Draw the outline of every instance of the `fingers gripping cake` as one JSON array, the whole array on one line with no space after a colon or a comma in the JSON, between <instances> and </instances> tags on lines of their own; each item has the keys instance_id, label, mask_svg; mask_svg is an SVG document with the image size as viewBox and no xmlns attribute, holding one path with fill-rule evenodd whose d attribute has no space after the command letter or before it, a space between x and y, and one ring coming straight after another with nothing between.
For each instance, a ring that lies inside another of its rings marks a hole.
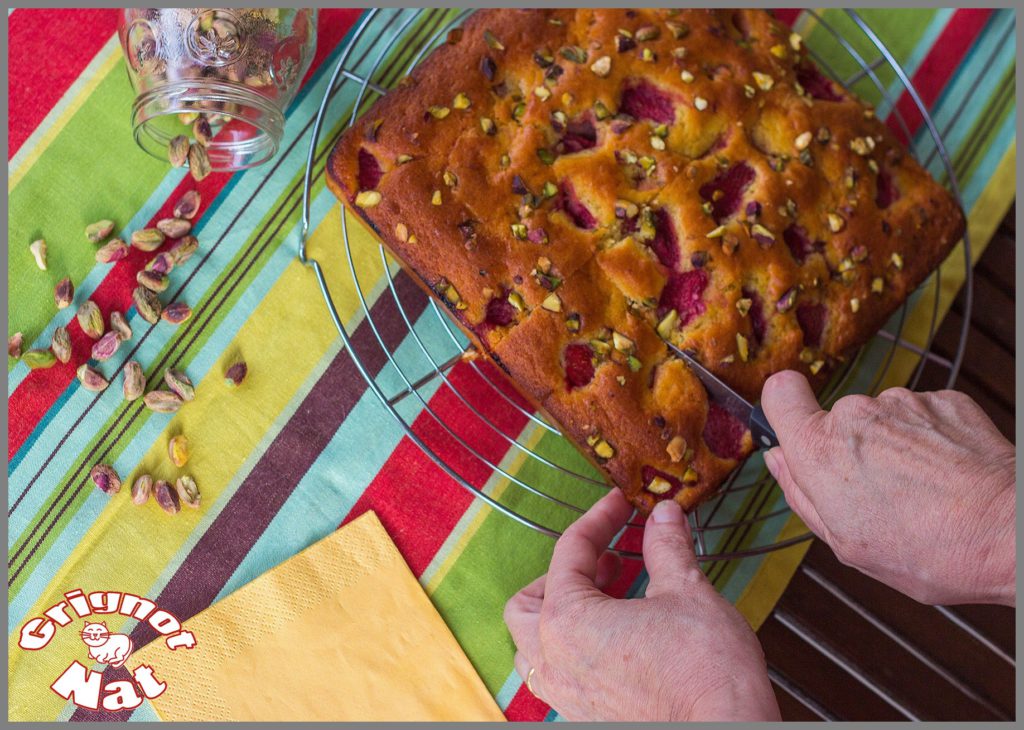
<instances>
[{"instance_id":1,"label":"fingers gripping cake","mask_svg":"<svg viewBox=\"0 0 1024 730\"><path fill-rule=\"evenodd\" d=\"M760 10L489 10L476 13L395 89L375 103L339 141L328 162L328 184L341 200L369 224L393 254L445 305L476 345L606 473L642 512L670 497L689 509L713 492L753 447L747 428L711 402L695 374L664 345L666 340L693 352L702 363L751 401L772 372L795 367L820 384L831 369L872 336L961 238L965 221L953 198L910 157L870 108L823 76L810 61L799 37Z\"/></svg>"}]
</instances>

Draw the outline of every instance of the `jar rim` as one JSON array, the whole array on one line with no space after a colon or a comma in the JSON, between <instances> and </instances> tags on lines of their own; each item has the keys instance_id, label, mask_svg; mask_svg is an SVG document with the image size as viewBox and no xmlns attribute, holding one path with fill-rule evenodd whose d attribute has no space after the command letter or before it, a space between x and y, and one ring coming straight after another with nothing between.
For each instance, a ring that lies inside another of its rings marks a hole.
<instances>
[{"instance_id":1,"label":"jar rim","mask_svg":"<svg viewBox=\"0 0 1024 730\"><path fill-rule=\"evenodd\" d=\"M212 171L232 171L254 167L272 158L278 150L284 127L284 115L272 102L256 92L233 84L211 79L187 79L160 84L138 94L132 105L131 120L134 138L139 146L156 158L166 160L168 144L175 135L184 133L179 126L175 134L169 133L162 123L169 117L190 113L215 113L246 124L253 130L252 135L240 138L217 133L206 145Z\"/></svg>"}]
</instances>

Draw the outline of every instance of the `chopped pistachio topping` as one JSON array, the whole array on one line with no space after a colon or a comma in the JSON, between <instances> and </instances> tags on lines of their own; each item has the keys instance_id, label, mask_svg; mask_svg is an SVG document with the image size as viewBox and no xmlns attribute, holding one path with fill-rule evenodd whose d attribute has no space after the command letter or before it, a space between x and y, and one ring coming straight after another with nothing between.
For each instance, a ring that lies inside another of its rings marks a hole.
<instances>
[{"instance_id":1,"label":"chopped pistachio topping","mask_svg":"<svg viewBox=\"0 0 1024 730\"><path fill-rule=\"evenodd\" d=\"M510 164L511 160L509 154L503 154L499 160L499 163L502 168L507 168Z\"/></svg>"},{"instance_id":2,"label":"chopped pistachio topping","mask_svg":"<svg viewBox=\"0 0 1024 730\"><path fill-rule=\"evenodd\" d=\"M694 100L694 107L699 111L705 110L708 106L708 101L702 97L698 96Z\"/></svg>"},{"instance_id":3,"label":"chopped pistachio topping","mask_svg":"<svg viewBox=\"0 0 1024 730\"><path fill-rule=\"evenodd\" d=\"M640 359L635 356L631 355L627 358L627 365L632 372L638 372L642 367L642 363Z\"/></svg>"},{"instance_id":4,"label":"chopped pistachio topping","mask_svg":"<svg viewBox=\"0 0 1024 730\"><path fill-rule=\"evenodd\" d=\"M800 35L796 32L792 32L789 36L789 42L790 46L793 50L798 52L801 48L802 39Z\"/></svg>"},{"instance_id":5,"label":"chopped pistachio topping","mask_svg":"<svg viewBox=\"0 0 1024 730\"><path fill-rule=\"evenodd\" d=\"M817 375L825 364L823 360L816 360L810 364L809 368L812 374Z\"/></svg>"},{"instance_id":6,"label":"chopped pistachio topping","mask_svg":"<svg viewBox=\"0 0 1024 730\"><path fill-rule=\"evenodd\" d=\"M355 198L355 205L362 208L368 208L376 206L381 202L382 198L381 193L371 190L359 192Z\"/></svg>"},{"instance_id":7,"label":"chopped pistachio topping","mask_svg":"<svg viewBox=\"0 0 1024 730\"><path fill-rule=\"evenodd\" d=\"M546 181L542 189L542 194L545 198L549 198L553 197L557 194L558 190L557 186L551 181Z\"/></svg>"},{"instance_id":8,"label":"chopped pistachio topping","mask_svg":"<svg viewBox=\"0 0 1024 730\"><path fill-rule=\"evenodd\" d=\"M413 160L413 156L406 154L401 154L396 157L396 164L401 165Z\"/></svg>"},{"instance_id":9,"label":"chopped pistachio topping","mask_svg":"<svg viewBox=\"0 0 1024 730\"><path fill-rule=\"evenodd\" d=\"M864 137L856 137L850 141L849 146L852 151L859 155L864 156L869 155L870 150Z\"/></svg>"},{"instance_id":10,"label":"chopped pistachio topping","mask_svg":"<svg viewBox=\"0 0 1024 730\"><path fill-rule=\"evenodd\" d=\"M490 30L485 30L483 36L488 46L493 50L504 51L505 47Z\"/></svg>"},{"instance_id":11,"label":"chopped pistachio topping","mask_svg":"<svg viewBox=\"0 0 1024 730\"><path fill-rule=\"evenodd\" d=\"M606 105L601 101L599 100L594 103L594 110L596 118L600 121L607 119L611 114Z\"/></svg>"},{"instance_id":12,"label":"chopped pistachio topping","mask_svg":"<svg viewBox=\"0 0 1024 730\"><path fill-rule=\"evenodd\" d=\"M832 232L840 232L845 226L845 219L834 213L828 213L827 218L828 226Z\"/></svg>"},{"instance_id":13,"label":"chopped pistachio topping","mask_svg":"<svg viewBox=\"0 0 1024 730\"><path fill-rule=\"evenodd\" d=\"M594 446L594 450L597 456L601 457L603 459L611 459L615 454L614 447L605 440L601 439Z\"/></svg>"},{"instance_id":14,"label":"chopped pistachio topping","mask_svg":"<svg viewBox=\"0 0 1024 730\"><path fill-rule=\"evenodd\" d=\"M666 149L666 144L663 138L653 134L650 138L650 144L655 150L662 151Z\"/></svg>"},{"instance_id":15,"label":"chopped pistachio topping","mask_svg":"<svg viewBox=\"0 0 1024 730\"><path fill-rule=\"evenodd\" d=\"M446 186L451 187L455 187L458 183L458 179L456 175L449 170L445 170L442 175L442 178Z\"/></svg>"},{"instance_id":16,"label":"chopped pistachio topping","mask_svg":"<svg viewBox=\"0 0 1024 730\"><path fill-rule=\"evenodd\" d=\"M567 46L561 48L559 52L566 59L575 63L582 64L586 63L588 58L587 52L582 48L578 46Z\"/></svg>"},{"instance_id":17,"label":"chopped pistachio topping","mask_svg":"<svg viewBox=\"0 0 1024 730\"><path fill-rule=\"evenodd\" d=\"M680 75L682 81L686 83L693 83L695 76L688 70L684 69Z\"/></svg>"},{"instance_id":18,"label":"chopped pistachio topping","mask_svg":"<svg viewBox=\"0 0 1024 730\"><path fill-rule=\"evenodd\" d=\"M867 163L869 168L872 172L876 174L880 171L877 162L873 159L869 159Z\"/></svg>"},{"instance_id":19,"label":"chopped pistachio topping","mask_svg":"<svg viewBox=\"0 0 1024 730\"><path fill-rule=\"evenodd\" d=\"M767 238L773 241L775 240L774 234L764 226L760 224L754 224L751 228L751 234Z\"/></svg>"},{"instance_id":20,"label":"chopped pistachio topping","mask_svg":"<svg viewBox=\"0 0 1024 730\"><path fill-rule=\"evenodd\" d=\"M507 301L520 312L525 311L526 307L525 302L520 294L512 290L507 297Z\"/></svg>"},{"instance_id":21,"label":"chopped pistachio topping","mask_svg":"<svg viewBox=\"0 0 1024 730\"><path fill-rule=\"evenodd\" d=\"M482 131L489 136L496 134L497 128L495 122L491 119L487 117L480 117L480 126Z\"/></svg>"},{"instance_id":22,"label":"chopped pistachio topping","mask_svg":"<svg viewBox=\"0 0 1024 730\"><path fill-rule=\"evenodd\" d=\"M526 111L526 104L521 102L513 108L512 113L512 117L515 121L520 122Z\"/></svg>"},{"instance_id":23,"label":"chopped pistachio topping","mask_svg":"<svg viewBox=\"0 0 1024 730\"><path fill-rule=\"evenodd\" d=\"M855 297L849 300L850 308L853 313L857 313L860 308L860 300Z\"/></svg>"},{"instance_id":24,"label":"chopped pistachio topping","mask_svg":"<svg viewBox=\"0 0 1024 730\"><path fill-rule=\"evenodd\" d=\"M566 324L567 330L571 332L575 332L579 331L580 327L580 315L575 313L569 315L566 319Z\"/></svg>"},{"instance_id":25,"label":"chopped pistachio topping","mask_svg":"<svg viewBox=\"0 0 1024 730\"><path fill-rule=\"evenodd\" d=\"M551 91L545 86L539 86L534 88L534 95L542 101L548 100L551 96Z\"/></svg>"},{"instance_id":26,"label":"chopped pistachio topping","mask_svg":"<svg viewBox=\"0 0 1024 730\"><path fill-rule=\"evenodd\" d=\"M442 195L440 190L434 190L431 200L431 204L439 207L442 203Z\"/></svg>"},{"instance_id":27,"label":"chopped pistachio topping","mask_svg":"<svg viewBox=\"0 0 1024 730\"><path fill-rule=\"evenodd\" d=\"M667 313L657 326L657 333L664 339L669 339L679 320L677 311L673 309Z\"/></svg>"},{"instance_id":28,"label":"chopped pistachio topping","mask_svg":"<svg viewBox=\"0 0 1024 730\"><path fill-rule=\"evenodd\" d=\"M590 67L591 71L597 76L602 78L607 77L611 69L611 57L606 55L597 59Z\"/></svg>"},{"instance_id":29,"label":"chopped pistachio topping","mask_svg":"<svg viewBox=\"0 0 1024 730\"><path fill-rule=\"evenodd\" d=\"M681 39L687 36L690 31L690 27L685 23L670 20L665 22L666 26L672 34L674 39Z\"/></svg>"},{"instance_id":30,"label":"chopped pistachio topping","mask_svg":"<svg viewBox=\"0 0 1024 730\"><path fill-rule=\"evenodd\" d=\"M679 462L684 458L686 450L687 443L684 437L680 435L675 435L669 442L666 447L666 451L670 459L674 462Z\"/></svg>"},{"instance_id":31,"label":"chopped pistachio topping","mask_svg":"<svg viewBox=\"0 0 1024 730\"><path fill-rule=\"evenodd\" d=\"M694 484L699 480L699 476L697 472L691 467L687 467L683 475L683 482L687 484Z\"/></svg>"},{"instance_id":32,"label":"chopped pistachio topping","mask_svg":"<svg viewBox=\"0 0 1024 730\"><path fill-rule=\"evenodd\" d=\"M767 74L756 71L753 71L752 75L757 87L763 91L769 91L774 85L774 78Z\"/></svg>"},{"instance_id":33,"label":"chopped pistachio topping","mask_svg":"<svg viewBox=\"0 0 1024 730\"><path fill-rule=\"evenodd\" d=\"M634 347L634 342L629 338L617 332L612 333L613 346L618 352L628 353L632 351Z\"/></svg>"},{"instance_id":34,"label":"chopped pistachio topping","mask_svg":"<svg viewBox=\"0 0 1024 730\"><path fill-rule=\"evenodd\" d=\"M454 97L452 104L453 107L458 110L463 110L469 108L471 105L471 99L464 93L460 92Z\"/></svg>"},{"instance_id":35,"label":"chopped pistachio topping","mask_svg":"<svg viewBox=\"0 0 1024 730\"><path fill-rule=\"evenodd\" d=\"M450 108L443 106L430 106L428 110L431 116L435 118L440 120L446 118L450 113Z\"/></svg>"},{"instance_id":36,"label":"chopped pistachio topping","mask_svg":"<svg viewBox=\"0 0 1024 730\"><path fill-rule=\"evenodd\" d=\"M794 144L797 150L805 150L810 144L813 139L813 135L811 131L806 131L795 137Z\"/></svg>"},{"instance_id":37,"label":"chopped pistachio topping","mask_svg":"<svg viewBox=\"0 0 1024 730\"><path fill-rule=\"evenodd\" d=\"M647 486L646 489L650 492L657 495L666 494L671 488L671 483L659 476L655 476Z\"/></svg>"},{"instance_id":38,"label":"chopped pistachio topping","mask_svg":"<svg viewBox=\"0 0 1024 730\"><path fill-rule=\"evenodd\" d=\"M871 291L876 294L880 294L883 292L885 283L883 277L875 277L871 283Z\"/></svg>"},{"instance_id":39,"label":"chopped pistachio topping","mask_svg":"<svg viewBox=\"0 0 1024 730\"><path fill-rule=\"evenodd\" d=\"M783 59L787 58L787 51L785 46L781 44L776 44L769 49L772 55L778 58Z\"/></svg>"},{"instance_id":40,"label":"chopped pistachio topping","mask_svg":"<svg viewBox=\"0 0 1024 730\"><path fill-rule=\"evenodd\" d=\"M641 52L641 59L646 62L652 62L656 60L656 56L654 52L649 48L643 48Z\"/></svg>"},{"instance_id":41,"label":"chopped pistachio topping","mask_svg":"<svg viewBox=\"0 0 1024 730\"><path fill-rule=\"evenodd\" d=\"M756 94L756 89L748 84L745 84L743 87L745 97L749 99L753 99Z\"/></svg>"},{"instance_id":42,"label":"chopped pistachio topping","mask_svg":"<svg viewBox=\"0 0 1024 730\"><path fill-rule=\"evenodd\" d=\"M513 236L517 239L522 240L526 240L528 233L526 225L521 223L513 223L510 227Z\"/></svg>"},{"instance_id":43,"label":"chopped pistachio topping","mask_svg":"<svg viewBox=\"0 0 1024 730\"><path fill-rule=\"evenodd\" d=\"M562 304L561 300L557 294L552 293L543 300L541 305L543 309L553 312L562 312Z\"/></svg>"},{"instance_id":44,"label":"chopped pistachio topping","mask_svg":"<svg viewBox=\"0 0 1024 730\"><path fill-rule=\"evenodd\" d=\"M891 262L897 270L902 270L903 266L903 259L901 255L897 252L893 252L891 258Z\"/></svg>"},{"instance_id":45,"label":"chopped pistachio topping","mask_svg":"<svg viewBox=\"0 0 1024 730\"><path fill-rule=\"evenodd\" d=\"M724 235L726 230L725 225L719 225L707 234L706 233L706 237L711 239L718 238L722 237Z\"/></svg>"},{"instance_id":46,"label":"chopped pistachio topping","mask_svg":"<svg viewBox=\"0 0 1024 730\"><path fill-rule=\"evenodd\" d=\"M814 359L814 353L812 349L808 347L804 347L799 354L799 359L802 363L807 364L811 363Z\"/></svg>"},{"instance_id":47,"label":"chopped pistachio topping","mask_svg":"<svg viewBox=\"0 0 1024 730\"><path fill-rule=\"evenodd\" d=\"M751 298L740 298L736 303L736 308L741 316L746 316L749 312L753 302Z\"/></svg>"},{"instance_id":48,"label":"chopped pistachio topping","mask_svg":"<svg viewBox=\"0 0 1024 730\"><path fill-rule=\"evenodd\" d=\"M407 242L409 233L406 225L402 223L398 223L395 227L395 234L398 239L403 242Z\"/></svg>"},{"instance_id":49,"label":"chopped pistachio topping","mask_svg":"<svg viewBox=\"0 0 1024 730\"><path fill-rule=\"evenodd\" d=\"M738 332L736 335L737 351L742 362L747 362L749 355L749 344L747 338Z\"/></svg>"}]
</instances>

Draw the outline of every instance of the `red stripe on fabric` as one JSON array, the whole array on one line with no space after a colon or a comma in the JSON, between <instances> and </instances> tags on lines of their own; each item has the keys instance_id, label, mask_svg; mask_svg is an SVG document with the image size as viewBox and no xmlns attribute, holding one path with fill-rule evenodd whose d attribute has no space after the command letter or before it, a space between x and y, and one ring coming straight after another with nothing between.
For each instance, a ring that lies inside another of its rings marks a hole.
<instances>
[{"instance_id":1,"label":"red stripe on fabric","mask_svg":"<svg viewBox=\"0 0 1024 730\"><path fill-rule=\"evenodd\" d=\"M993 9L958 9L952 16L913 76L912 82L926 108L931 108L993 13ZM896 104L896 110L906 123L911 135L915 134L923 122L923 117L909 93L905 90ZM905 145L910 143L894 113L887 118L887 125Z\"/></svg>"},{"instance_id":2,"label":"red stripe on fabric","mask_svg":"<svg viewBox=\"0 0 1024 730\"><path fill-rule=\"evenodd\" d=\"M114 9L18 9L9 16L8 48L9 102L9 161L116 31L118 11Z\"/></svg>"},{"instance_id":3,"label":"red stripe on fabric","mask_svg":"<svg viewBox=\"0 0 1024 730\"><path fill-rule=\"evenodd\" d=\"M8 431L9 461L16 454L38 423L75 378L77 368L89 359L93 340L83 333L74 314L78 306L88 299L97 304L108 323L110 311L126 312L132 305L132 292L137 287L136 276L155 255L132 248L128 256L112 266L109 272L92 292L76 291L74 303L66 312L70 321L67 326L72 342L72 359L67 365L58 363L53 368L31 371L9 397L9 427ZM171 216L175 204L186 191L193 188L199 190L202 200L201 215L231 177L230 173L213 173L198 184L187 175L146 225L153 226L157 220ZM160 250L167 250L175 243L169 240ZM121 347L131 347L136 338ZM172 327L161 323L157 327Z\"/></svg>"},{"instance_id":4,"label":"red stripe on fabric","mask_svg":"<svg viewBox=\"0 0 1024 730\"><path fill-rule=\"evenodd\" d=\"M783 9L772 9L776 19L785 24L791 26L794 24L802 11L800 8L787 8Z\"/></svg>"},{"instance_id":5,"label":"red stripe on fabric","mask_svg":"<svg viewBox=\"0 0 1024 730\"><path fill-rule=\"evenodd\" d=\"M12 459L36 426L75 377L77 367L88 359L92 342L81 330L73 316L68 327L72 340L73 357L67 365L59 364L49 369L32 371L9 398L8 459ZM107 319L111 310L125 312L131 305L131 293L136 285L135 276L156 253L149 254L132 249L130 256L113 266L110 272L93 293L76 292L75 307L89 297L98 305ZM321 10L318 19L318 50L304 83L342 39L361 12L357 10ZM230 173L213 173L198 184L189 177L185 178L146 225L154 225L156 221L170 215L174 205L185 191L194 188L199 190L203 201L197 220L218 195L231 177ZM43 11L18 11L10 15L13 20L18 14L43 15ZM46 11L46 15L54 12L60 17L72 11ZM101 11L113 14L112 29L116 26L116 11ZM22 51L12 48L12 56ZM15 82L12 74L12 95Z\"/></svg>"},{"instance_id":6,"label":"red stripe on fabric","mask_svg":"<svg viewBox=\"0 0 1024 730\"><path fill-rule=\"evenodd\" d=\"M516 693L505 710L504 714L509 721L530 722L540 722L544 720L551 708L531 693L524 683Z\"/></svg>"},{"instance_id":7,"label":"red stripe on fabric","mask_svg":"<svg viewBox=\"0 0 1024 730\"><path fill-rule=\"evenodd\" d=\"M375 511L413 572L418 576L424 571L475 497L444 473L411 439L404 438L353 507L342 523L346 523L370 509ZM481 422L448 386L443 386L429 401L430 409L455 433L491 463L497 463L511 447L494 430ZM434 417L424 411L414 420L413 430L442 460L476 488L481 488L491 476L492 469L470 453L442 428ZM467 363L459 363L451 372L449 379L453 387L488 419L506 434L518 434L525 425L526 417L495 396L494 392Z\"/></svg>"},{"instance_id":8,"label":"red stripe on fabric","mask_svg":"<svg viewBox=\"0 0 1024 730\"><path fill-rule=\"evenodd\" d=\"M303 80L303 85L335 48L344 36L364 11L357 9L320 9L317 26L318 36L317 45L313 60L309 70Z\"/></svg>"}]
</instances>

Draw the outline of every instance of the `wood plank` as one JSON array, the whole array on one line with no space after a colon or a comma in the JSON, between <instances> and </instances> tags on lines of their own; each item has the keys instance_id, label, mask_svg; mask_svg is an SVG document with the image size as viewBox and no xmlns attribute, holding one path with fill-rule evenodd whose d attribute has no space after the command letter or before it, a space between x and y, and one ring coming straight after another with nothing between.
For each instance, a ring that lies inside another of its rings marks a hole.
<instances>
[{"instance_id":1,"label":"wood plank","mask_svg":"<svg viewBox=\"0 0 1024 730\"><path fill-rule=\"evenodd\" d=\"M861 674L876 685L883 688L890 697L917 717L926 720L998 720L999 715L961 691L925 662L879 631L860 615L801 572L791 582L776 611L793 616L796 620L818 632L820 641L845 658Z\"/></svg>"},{"instance_id":2,"label":"wood plank","mask_svg":"<svg viewBox=\"0 0 1024 730\"><path fill-rule=\"evenodd\" d=\"M780 623L773 614L762 626L758 635L771 666L786 676L810 696L814 698L842 720L898 720L906 718L848 675L839 667Z\"/></svg>"},{"instance_id":3,"label":"wood plank","mask_svg":"<svg viewBox=\"0 0 1024 730\"><path fill-rule=\"evenodd\" d=\"M961 377L970 380L976 385L985 390L1006 407L1013 408L1015 401L1015 359L1013 355L979 329L972 327L967 340L967 348L961 370ZM963 316L954 311L950 311L935 336L933 346L935 352L949 359L954 358L959 342L959 334L963 321Z\"/></svg>"},{"instance_id":4,"label":"wood plank","mask_svg":"<svg viewBox=\"0 0 1024 730\"><path fill-rule=\"evenodd\" d=\"M794 695L787 691L783 686L773 681L772 685L779 707L782 719L787 722L798 721L820 721L822 718L797 699Z\"/></svg>"},{"instance_id":5,"label":"wood plank","mask_svg":"<svg viewBox=\"0 0 1024 730\"><path fill-rule=\"evenodd\" d=\"M1014 711L1015 689L1013 672L986 647L952 624L934 608L919 603L839 562L826 544L815 540L804 561L804 566L819 574L934 662L999 712L1011 717ZM984 613L999 634L999 645L1013 637L1013 612L998 611ZM981 607L987 609L1000 607Z\"/></svg>"},{"instance_id":6,"label":"wood plank","mask_svg":"<svg viewBox=\"0 0 1024 730\"><path fill-rule=\"evenodd\" d=\"M990 242L974 270L979 274L989 278L1009 295L1013 296L1015 292L1015 233L1004 227L998 230Z\"/></svg>"},{"instance_id":7,"label":"wood plank","mask_svg":"<svg viewBox=\"0 0 1024 730\"><path fill-rule=\"evenodd\" d=\"M1015 353L1015 303L1012 297L999 287L994 280L977 270L973 279L972 330L979 329L1000 346L1011 354ZM966 299L962 290L954 303L953 308L962 318Z\"/></svg>"}]
</instances>

